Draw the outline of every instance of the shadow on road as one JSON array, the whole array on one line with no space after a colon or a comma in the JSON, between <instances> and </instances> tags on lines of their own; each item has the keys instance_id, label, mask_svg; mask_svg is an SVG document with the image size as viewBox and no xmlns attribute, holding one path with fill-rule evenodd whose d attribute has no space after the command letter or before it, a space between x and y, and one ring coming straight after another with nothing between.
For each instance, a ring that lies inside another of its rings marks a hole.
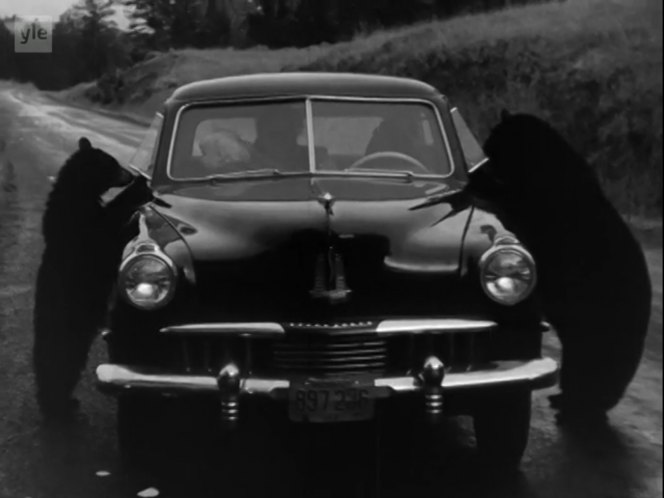
<instances>
[{"instance_id":1,"label":"shadow on road","mask_svg":"<svg viewBox=\"0 0 664 498\"><path fill-rule=\"evenodd\" d=\"M34 476L48 497L71 496L120 497L135 496L142 490L154 487L161 497L190 498L261 498L371 497L375 477L370 474L372 453L367 438L340 437L339 433L330 433L323 437L313 437L305 432L294 438L292 433L266 434L263 429L239 441L210 439L204 444L193 442L167 454L155 455L153 460L139 469L127 469L117 460L104 468L110 475L102 479L96 475L100 465L91 462L88 428L83 425L67 430L41 430L38 434L40 451L34 452ZM479 464L476 458L472 434L463 422L446 424L434 438L403 444L415 432L403 433L399 444L380 448L385 460L381 468L381 498L439 496L461 498L512 498L601 496L587 491L607 489L607 481L619 484L616 496L634 496L626 490L638 489L640 477L639 464L623 434L611 428L579 432L563 430L551 449L550 459L543 463L558 478L545 489L539 487L537 475L500 472Z\"/></svg>"}]
</instances>

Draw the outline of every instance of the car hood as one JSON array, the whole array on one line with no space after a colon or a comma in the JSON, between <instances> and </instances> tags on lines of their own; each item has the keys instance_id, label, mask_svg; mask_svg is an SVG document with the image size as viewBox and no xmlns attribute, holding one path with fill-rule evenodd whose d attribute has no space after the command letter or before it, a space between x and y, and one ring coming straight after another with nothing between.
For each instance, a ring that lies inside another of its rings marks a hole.
<instances>
[{"instance_id":1,"label":"car hood","mask_svg":"<svg viewBox=\"0 0 664 498\"><path fill-rule=\"evenodd\" d=\"M166 188L159 191L155 208L179 233L188 245L195 264L219 262L228 263L255 260L265 256L313 244L319 247L344 246L367 252L380 252L385 267L394 271L438 274L458 272L463 235L471 209L457 210L449 202L439 202L424 209L411 210L429 196L459 189L463 185L428 181L418 182L349 178L336 179L300 178L207 185L192 185Z\"/></svg>"}]
</instances>

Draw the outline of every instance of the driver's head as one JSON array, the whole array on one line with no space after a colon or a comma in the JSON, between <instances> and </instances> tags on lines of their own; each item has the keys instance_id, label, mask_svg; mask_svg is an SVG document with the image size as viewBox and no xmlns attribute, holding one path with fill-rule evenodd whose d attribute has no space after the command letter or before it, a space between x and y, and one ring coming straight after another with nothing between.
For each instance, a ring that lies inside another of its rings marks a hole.
<instances>
[{"instance_id":1,"label":"driver's head","mask_svg":"<svg viewBox=\"0 0 664 498\"><path fill-rule=\"evenodd\" d=\"M220 129L202 139L199 145L202 153L202 165L211 173L223 172L235 164L246 163L250 160L250 155L245 143L238 134L230 130Z\"/></svg>"}]
</instances>

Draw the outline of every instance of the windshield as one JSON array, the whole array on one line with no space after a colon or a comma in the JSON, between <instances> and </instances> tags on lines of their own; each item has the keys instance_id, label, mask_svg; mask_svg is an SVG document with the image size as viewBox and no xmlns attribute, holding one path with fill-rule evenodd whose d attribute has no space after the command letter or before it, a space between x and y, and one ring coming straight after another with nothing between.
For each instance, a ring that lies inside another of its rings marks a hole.
<instances>
[{"instance_id":1,"label":"windshield","mask_svg":"<svg viewBox=\"0 0 664 498\"><path fill-rule=\"evenodd\" d=\"M183 111L180 117L169 175L175 179L193 179L224 175L235 177L269 171L274 174L319 172L336 173L402 173L445 176L452 173L441 128L433 105L421 102L303 99L293 101L228 105L200 106L191 107Z\"/></svg>"}]
</instances>

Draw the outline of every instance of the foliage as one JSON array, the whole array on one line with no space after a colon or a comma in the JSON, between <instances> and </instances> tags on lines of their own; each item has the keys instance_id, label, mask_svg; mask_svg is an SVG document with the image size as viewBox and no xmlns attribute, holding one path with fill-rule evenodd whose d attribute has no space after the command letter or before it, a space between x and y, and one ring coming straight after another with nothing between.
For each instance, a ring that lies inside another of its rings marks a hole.
<instances>
[{"instance_id":1,"label":"foliage","mask_svg":"<svg viewBox=\"0 0 664 498\"><path fill-rule=\"evenodd\" d=\"M53 53L14 53L13 34L4 23L12 24L17 18L5 19L0 25L0 78L34 82L39 89L59 89L69 87L83 81L91 81L132 63L127 37L119 31L110 18L113 13L112 2L108 0L82 0L65 12L55 24L53 30Z\"/></svg>"},{"instance_id":2,"label":"foliage","mask_svg":"<svg viewBox=\"0 0 664 498\"><path fill-rule=\"evenodd\" d=\"M218 14L210 10L204 13L198 11L198 0L181 0L175 1L153 0L122 0L131 20L130 29L135 36L134 40L153 50L164 50L170 48L179 48L187 46L209 46L219 42L221 35L225 30L224 21ZM208 18L203 14L209 14Z\"/></svg>"}]
</instances>

